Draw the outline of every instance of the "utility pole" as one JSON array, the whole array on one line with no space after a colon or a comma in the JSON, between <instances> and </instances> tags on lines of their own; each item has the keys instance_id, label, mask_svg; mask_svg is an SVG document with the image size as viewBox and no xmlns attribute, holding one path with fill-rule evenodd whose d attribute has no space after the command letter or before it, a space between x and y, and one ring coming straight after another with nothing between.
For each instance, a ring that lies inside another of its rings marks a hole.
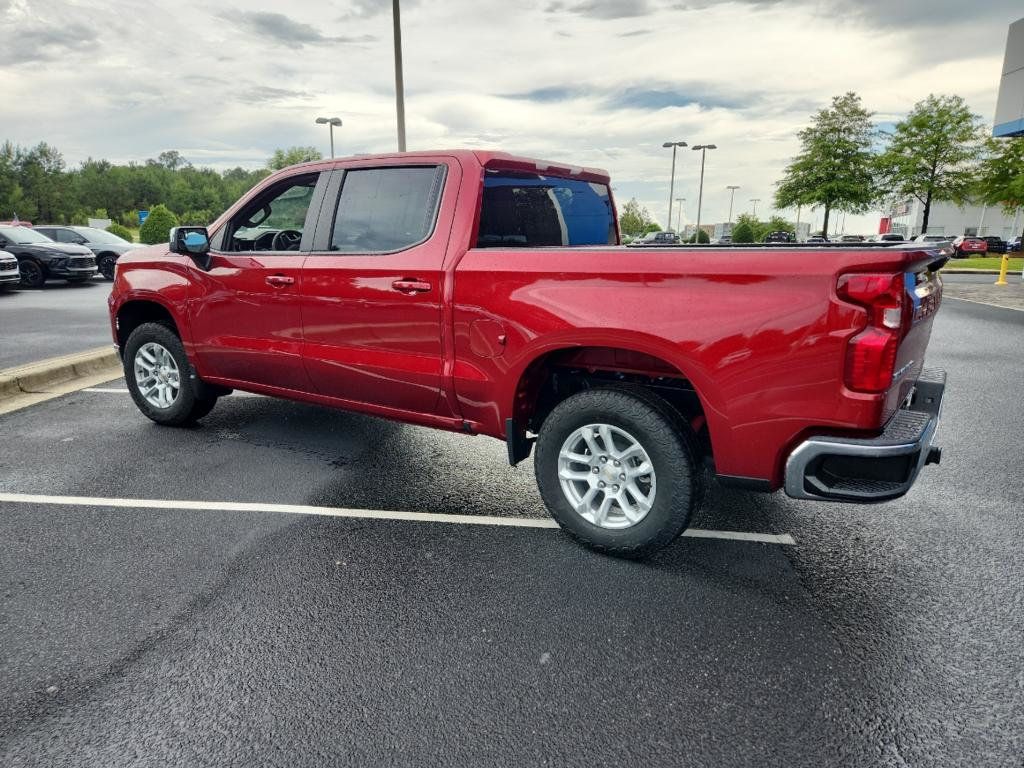
<instances>
[{"instance_id":1,"label":"utility pole","mask_svg":"<svg viewBox=\"0 0 1024 768\"><path fill-rule=\"evenodd\" d=\"M700 244L700 228L702 201L702 194L706 153L707 150L713 150L717 148L715 144L705 144L703 145L696 145L691 148L695 151L699 150L702 154L700 176L697 214L694 238L695 244Z\"/></svg>"},{"instance_id":2,"label":"utility pole","mask_svg":"<svg viewBox=\"0 0 1024 768\"><path fill-rule=\"evenodd\" d=\"M393 0L394 55L395 67L396 99L398 143L398 152L406 152L406 139L404 93L401 34L400 13L400 0Z\"/></svg>"},{"instance_id":3,"label":"utility pole","mask_svg":"<svg viewBox=\"0 0 1024 768\"><path fill-rule=\"evenodd\" d=\"M729 208L728 223L730 226L730 232L731 230L732 216L734 197L735 191L741 187L737 185L727 185L726 189L730 190L730 201Z\"/></svg>"},{"instance_id":4,"label":"utility pole","mask_svg":"<svg viewBox=\"0 0 1024 768\"><path fill-rule=\"evenodd\" d=\"M684 225L682 215L681 213L682 203L685 202L685 198L675 198L678 204L677 211L677 226L681 229Z\"/></svg>"},{"instance_id":5,"label":"utility pole","mask_svg":"<svg viewBox=\"0 0 1024 768\"><path fill-rule=\"evenodd\" d=\"M663 148L672 147L672 160L670 184L670 190L668 212L668 220L666 230L672 230L672 209L674 194L674 182L676 159L676 152L678 147L686 147L688 142L682 141L663 142Z\"/></svg>"},{"instance_id":6,"label":"utility pole","mask_svg":"<svg viewBox=\"0 0 1024 768\"><path fill-rule=\"evenodd\" d=\"M755 220L756 220L756 210L757 204L762 199L758 198L751 198L750 200L753 204L753 211L752 215Z\"/></svg>"},{"instance_id":7,"label":"utility pole","mask_svg":"<svg viewBox=\"0 0 1024 768\"><path fill-rule=\"evenodd\" d=\"M330 136L330 155L332 159L335 157L333 134L333 129L335 126L342 127L342 120L337 117L317 117L315 121L316 124L325 124L329 126Z\"/></svg>"}]
</instances>

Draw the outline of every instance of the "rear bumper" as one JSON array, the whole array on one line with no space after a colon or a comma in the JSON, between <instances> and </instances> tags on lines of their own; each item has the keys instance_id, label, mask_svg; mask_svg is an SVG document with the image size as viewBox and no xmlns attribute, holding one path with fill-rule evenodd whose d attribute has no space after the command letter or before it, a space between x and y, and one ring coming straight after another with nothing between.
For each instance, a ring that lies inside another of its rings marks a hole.
<instances>
[{"instance_id":1,"label":"rear bumper","mask_svg":"<svg viewBox=\"0 0 1024 768\"><path fill-rule=\"evenodd\" d=\"M931 444L938 425L946 377L945 371L937 369L924 369L919 377L909 404L897 412L877 437L864 439L826 436L809 438L799 445L788 458L785 470L785 492L793 498L867 503L887 501L904 495L912 486L922 468L929 463L938 463L941 451Z\"/></svg>"}]
</instances>

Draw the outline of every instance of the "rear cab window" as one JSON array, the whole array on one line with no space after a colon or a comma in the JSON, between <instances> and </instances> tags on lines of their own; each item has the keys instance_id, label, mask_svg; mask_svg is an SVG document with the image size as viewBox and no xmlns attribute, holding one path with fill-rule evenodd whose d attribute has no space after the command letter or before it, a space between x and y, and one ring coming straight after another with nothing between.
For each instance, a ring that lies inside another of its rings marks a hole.
<instances>
[{"instance_id":1,"label":"rear cab window","mask_svg":"<svg viewBox=\"0 0 1024 768\"><path fill-rule=\"evenodd\" d=\"M329 251L344 253L387 253L405 250L428 240L435 227L445 176L445 167L439 165L352 168L345 171L331 232Z\"/></svg>"},{"instance_id":2,"label":"rear cab window","mask_svg":"<svg viewBox=\"0 0 1024 768\"><path fill-rule=\"evenodd\" d=\"M606 184L518 171L489 169L485 172L476 248L501 247L585 246L617 244L617 233L610 191Z\"/></svg>"}]
</instances>

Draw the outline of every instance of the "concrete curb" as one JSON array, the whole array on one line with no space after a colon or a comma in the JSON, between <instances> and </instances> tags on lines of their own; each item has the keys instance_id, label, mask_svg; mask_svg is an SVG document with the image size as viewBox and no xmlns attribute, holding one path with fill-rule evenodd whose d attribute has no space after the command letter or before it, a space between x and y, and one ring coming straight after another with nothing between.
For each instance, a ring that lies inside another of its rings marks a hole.
<instances>
[{"instance_id":1,"label":"concrete curb","mask_svg":"<svg viewBox=\"0 0 1024 768\"><path fill-rule=\"evenodd\" d=\"M28 394L43 393L55 385L106 372L115 371L122 365L116 350L111 347L102 347L84 352L49 359L0 371L0 400Z\"/></svg>"}]
</instances>

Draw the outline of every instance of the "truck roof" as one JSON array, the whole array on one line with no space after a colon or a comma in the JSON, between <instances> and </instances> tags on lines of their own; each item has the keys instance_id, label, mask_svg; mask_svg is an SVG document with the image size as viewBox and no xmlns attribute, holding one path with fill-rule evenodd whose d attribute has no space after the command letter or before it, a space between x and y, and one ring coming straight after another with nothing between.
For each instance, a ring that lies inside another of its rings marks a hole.
<instances>
[{"instance_id":1,"label":"truck roof","mask_svg":"<svg viewBox=\"0 0 1024 768\"><path fill-rule=\"evenodd\" d=\"M465 164L478 165L483 168L498 168L576 178L583 180L606 184L610 183L610 175L606 170L532 158L494 150L440 149L438 150L368 154L357 154L307 162L300 165L312 168L325 168L355 160L386 160L428 158L440 156L453 156Z\"/></svg>"}]
</instances>

